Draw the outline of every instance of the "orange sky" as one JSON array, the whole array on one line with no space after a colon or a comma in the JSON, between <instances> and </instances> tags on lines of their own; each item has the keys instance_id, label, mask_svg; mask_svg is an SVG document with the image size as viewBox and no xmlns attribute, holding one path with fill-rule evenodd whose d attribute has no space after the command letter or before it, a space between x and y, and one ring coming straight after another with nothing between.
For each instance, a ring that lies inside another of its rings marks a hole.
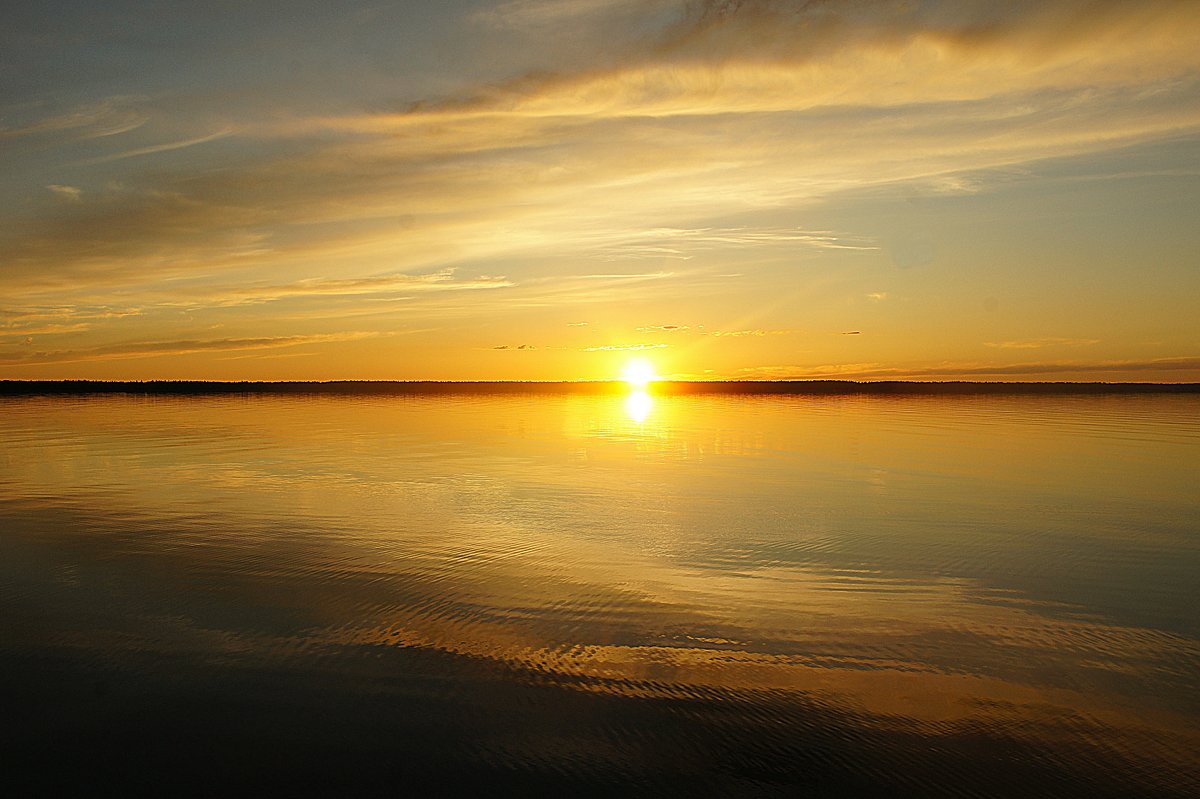
<instances>
[{"instance_id":1,"label":"orange sky","mask_svg":"<svg viewBox=\"0 0 1200 799\"><path fill-rule=\"evenodd\" d=\"M590 379L617 376L631 356L649 358L660 375L685 378L867 378L1200 381L1200 236L1194 218L1200 195L1200 5L1191 2L836 2L611 0L512 0L492 3L268 4L150 16L123 2L21 10L1 32L0 127L0 378L217 379Z\"/></svg>"}]
</instances>

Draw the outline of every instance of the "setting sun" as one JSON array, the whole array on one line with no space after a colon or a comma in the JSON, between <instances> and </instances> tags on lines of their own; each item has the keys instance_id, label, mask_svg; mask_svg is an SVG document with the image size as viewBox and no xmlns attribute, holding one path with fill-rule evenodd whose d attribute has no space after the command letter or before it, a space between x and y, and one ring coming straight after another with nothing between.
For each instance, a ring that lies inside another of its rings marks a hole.
<instances>
[{"instance_id":1,"label":"setting sun","mask_svg":"<svg viewBox=\"0 0 1200 799\"><path fill-rule=\"evenodd\" d=\"M651 382L657 379L653 365L645 359L637 359L626 364L622 373L622 379L635 388L644 388Z\"/></svg>"}]
</instances>

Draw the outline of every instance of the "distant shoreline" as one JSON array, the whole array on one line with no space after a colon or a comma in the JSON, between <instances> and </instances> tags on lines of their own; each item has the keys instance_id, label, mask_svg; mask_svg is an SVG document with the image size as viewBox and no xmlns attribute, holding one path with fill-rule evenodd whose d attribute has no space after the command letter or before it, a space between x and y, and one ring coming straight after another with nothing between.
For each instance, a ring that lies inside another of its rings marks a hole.
<instances>
[{"instance_id":1,"label":"distant shoreline","mask_svg":"<svg viewBox=\"0 0 1200 799\"><path fill-rule=\"evenodd\" d=\"M415 396L462 395L590 395L629 393L631 387L623 381L298 381L253 382L211 381L166 381L0 380L0 396L77 396L99 394L166 395L223 395L238 394ZM655 395L1039 395L1200 394L1200 383L1013 382L948 381L944 382L818 380L790 380L786 381L656 381L645 389Z\"/></svg>"}]
</instances>

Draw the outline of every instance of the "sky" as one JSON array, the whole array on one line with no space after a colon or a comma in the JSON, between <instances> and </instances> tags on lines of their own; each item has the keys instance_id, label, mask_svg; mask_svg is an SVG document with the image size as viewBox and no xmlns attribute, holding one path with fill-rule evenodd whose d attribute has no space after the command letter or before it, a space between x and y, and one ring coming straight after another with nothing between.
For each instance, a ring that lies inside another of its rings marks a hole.
<instances>
[{"instance_id":1,"label":"sky","mask_svg":"<svg viewBox=\"0 0 1200 799\"><path fill-rule=\"evenodd\" d=\"M1200 3L1190 1L1040 0L1033 2L886 0L549 0L353 2L33 2L8 11L0 35L0 379L465 380L591 380L617 377L631 358L646 358L660 376L681 379L813 379L1200 381Z\"/></svg>"}]
</instances>

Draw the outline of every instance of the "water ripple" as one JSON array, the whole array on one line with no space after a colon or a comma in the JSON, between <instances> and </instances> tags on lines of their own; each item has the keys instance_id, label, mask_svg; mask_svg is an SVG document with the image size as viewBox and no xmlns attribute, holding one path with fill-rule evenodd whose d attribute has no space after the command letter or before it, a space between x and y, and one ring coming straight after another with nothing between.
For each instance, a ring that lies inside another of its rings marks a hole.
<instances>
[{"instance_id":1,"label":"water ripple","mask_svg":"<svg viewBox=\"0 0 1200 799\"><path fill-rule=\"evenodd\" d=\"M137 713L178 738L185 717L213 733L249 723L258 737L318 753L332 728L354 742L339 756L369 770L355 753L378 753L380 730L402 737L422 753L404 767L547 787L828 794L1013 795L1032 785L1044 795L1187 795L1200 785L1200 623L1195 614L1200 566L1198 404L1192 397L1080 398L657 398L644 418L630 421L618 397L498 399L215 398L5 401L0 427L0 667L45 709L15 700L27 747L47 746L67 728L119 763L122 754L88 729L118 729L132 748L152 746L122 714Z\"/></svg>"}]
</instances>

